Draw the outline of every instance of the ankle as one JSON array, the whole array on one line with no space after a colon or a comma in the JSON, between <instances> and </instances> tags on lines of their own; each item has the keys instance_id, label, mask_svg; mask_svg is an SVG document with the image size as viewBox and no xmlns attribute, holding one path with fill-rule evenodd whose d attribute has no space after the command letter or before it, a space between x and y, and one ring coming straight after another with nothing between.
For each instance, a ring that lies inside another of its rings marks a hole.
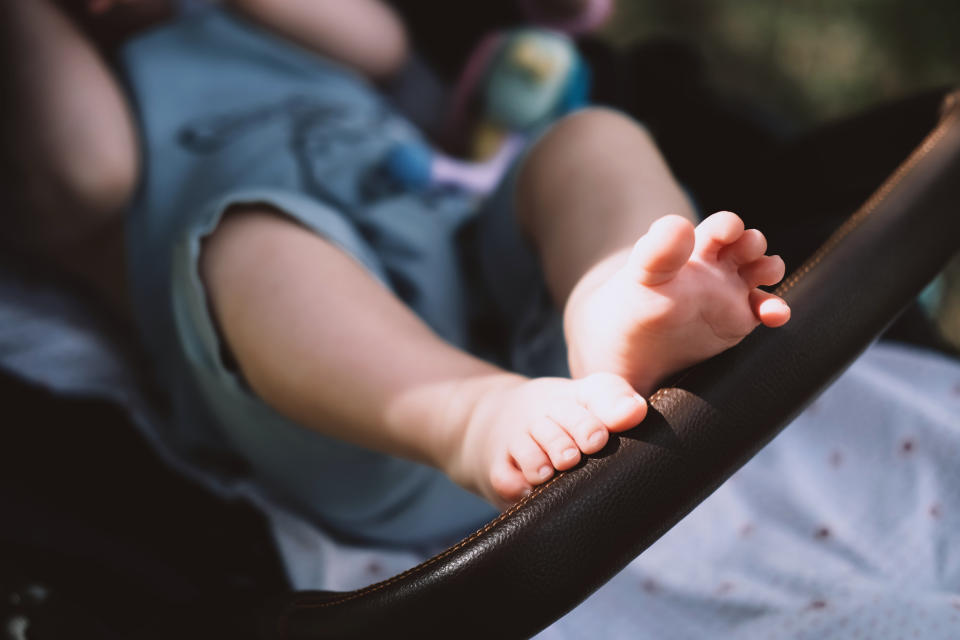
<instances>
[{"instance_id":1,"label":"ankle","mask_svg":"<svg viewBox=\"0 0 960 640\"><path fill-rule=\"evenodd\" d=\"M567 347L571 377L576 378L584 376L578 361L576 345L583 332L589 330L590 322L585 313L589 308L589 301L594 293L608 281L624 265L629 254L629 248L605 257L584 272L572 288L562 306L562 316L564 336Z\"/></svg>"},{"instance_id":2,"label":"ankle","mask_svg":"<svg viewBox=\"0 0 960 640\"><path fill-rule=\"evenodd\" d=\"M443 446L442 461L439 467L457 483L472 491L478 491L479 473L483 471L482 455L485 438L496 415L503 407L504 394L528 381L525 377L511 373L503 373L460 381L448 404L445 413L449 425L455 425Z\"/></svg>"}]
</instances>

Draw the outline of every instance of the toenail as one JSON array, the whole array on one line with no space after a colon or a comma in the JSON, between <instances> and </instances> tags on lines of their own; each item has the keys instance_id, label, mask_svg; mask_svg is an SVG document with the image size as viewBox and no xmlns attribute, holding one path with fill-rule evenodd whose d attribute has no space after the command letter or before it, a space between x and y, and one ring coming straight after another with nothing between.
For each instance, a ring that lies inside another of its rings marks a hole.
<instances>
[{"instance_id":1,"label":"toenail","mask_svg":"<svg viewBox=\"0 0 960 640\"><path fill-rule=\"evenodd\" d=\"M572 447L567 449L562 452L561 456L563 460L567 461L575 459L579 453L578 449Z\"/></svg>"},{"instance_id":2,"label":"toenail","mask_svg":"<svg viewBox=\"0 0 960 640\"><path fill-rule=\"evenodd\" d=\"M640 404L639 396L634 395L629 397L624 398L617 403L616 410L617 415L627 415L636 411Z\"/></svg>"},{"instance_id":3,"label":"toenail","mask_svg":"<svg viewBox=\"0 0 960 640\"><path fill-rule=\"evenodd\" d=\"M590 445L595 446L599 446L603 443L605 436L605 432L599 430L594 432L588 437L588 441Z\"/></svg>"},{"instance_id":4,"label":"toenail","mask_svg":"<svg viewBox=\"0 0 960 640\"><path fill-rule=\"evenodd\" d=\"M552 467L547 465L543 465L538 471L538 477L545 478L549 476L552 472Z\"/></svg>"}]
</instances>

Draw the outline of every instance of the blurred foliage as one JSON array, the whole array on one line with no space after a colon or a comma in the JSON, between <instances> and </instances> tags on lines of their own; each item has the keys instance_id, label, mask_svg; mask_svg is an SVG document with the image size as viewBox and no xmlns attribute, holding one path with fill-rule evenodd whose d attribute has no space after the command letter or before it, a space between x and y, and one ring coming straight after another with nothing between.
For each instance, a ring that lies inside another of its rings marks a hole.
<instances>
[{"instance_id":1,"label":"blurred foliage","mask_svg":"<svg viewBox=\"0 0 960 640\"><path fill-rule=\"evenodd\" d=\"M617 14L605 33L617 45L657 36L680 38L697 46L706 58L712 78L719 85L760 101L800 125L847 113L874 103L934 86L960 85L960 0L676 0L619 0Z\"/></svg>"}]
</instances>

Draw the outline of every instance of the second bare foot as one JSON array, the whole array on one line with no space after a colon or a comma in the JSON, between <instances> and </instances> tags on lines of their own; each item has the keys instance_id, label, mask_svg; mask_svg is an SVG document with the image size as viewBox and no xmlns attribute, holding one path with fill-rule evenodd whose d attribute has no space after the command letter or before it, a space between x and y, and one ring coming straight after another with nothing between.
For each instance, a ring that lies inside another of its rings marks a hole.
<instances>
[{"instance_id":1,"label":"second bare foot","mask_svg":"<svg viewBox=\"0 0 960 640\"><path fill-rule=\"evenodd\" d=\"M452 457L448 473L462 485L502 507L516 501L535 486L547 481L558 471L568 470L580 462L582 454L595 453L605 446L611 432L621 432L636 426L646 416L646 403L623 378L610 374L596 374L577 380L554 378L525 379L519 376L505 376L484 392L475 407L458 448L458 454Z\"/></svg>"},{"instance_id":2,"label":"second bare foot","mask_svg":"<svg viewBox=\"0 0 960 640\"><path fill-rule=\"evenodd\" d=\"M573 378L600 372L614 373L626 379L638 391L647 395L659 379L734 346L759 324L776 327L788 322L790 310L783 300L756 287L777 284L784 275L784 262L777 256L766 256L766 238L756 229L745 230L741 218L730 212L717 212L695 227L685 218L669 215L656 221L630 251L612 256L589 271L573 290L566 305L564 321Z\"/></svg>"}]
</instances>

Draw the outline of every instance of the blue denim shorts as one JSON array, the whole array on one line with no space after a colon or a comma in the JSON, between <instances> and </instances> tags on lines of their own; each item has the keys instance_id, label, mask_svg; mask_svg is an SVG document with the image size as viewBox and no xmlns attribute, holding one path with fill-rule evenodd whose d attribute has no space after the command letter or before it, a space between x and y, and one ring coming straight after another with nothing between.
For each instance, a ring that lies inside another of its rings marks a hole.
<instances>
[{"instance_id":1,"label":"blue denim shorts","mask_svg":"<svg viewBox=\"0 0 960 640\"><path fill-rule=\"evenodd\" d=\"M422 542L458 536L495 515L492 506L459 488L434 469L324 437L285 418L253 394L234 365L213 319L197 266L204 238L214 231L224 212L235 205L256 204L276 210L340 248L399 296L444 340L518 372L534 375L565 375L566 359L558 315L549 300L539 266L512 218L513 171L496 194L484 200L450 189L415 193L399 191L378 170L387 151L397 142L420 141L420 135L363 80L347 70L259 30L222 9L211 9L168 24L131 42L122 54L128 82L138 108L145 147L145 177L128 225L128 269L136 320L176 415L167 440L181 456L221 476L224 483L255 483L276 500L337 534L380 543Z\"/></svg>"}]
</instances>

